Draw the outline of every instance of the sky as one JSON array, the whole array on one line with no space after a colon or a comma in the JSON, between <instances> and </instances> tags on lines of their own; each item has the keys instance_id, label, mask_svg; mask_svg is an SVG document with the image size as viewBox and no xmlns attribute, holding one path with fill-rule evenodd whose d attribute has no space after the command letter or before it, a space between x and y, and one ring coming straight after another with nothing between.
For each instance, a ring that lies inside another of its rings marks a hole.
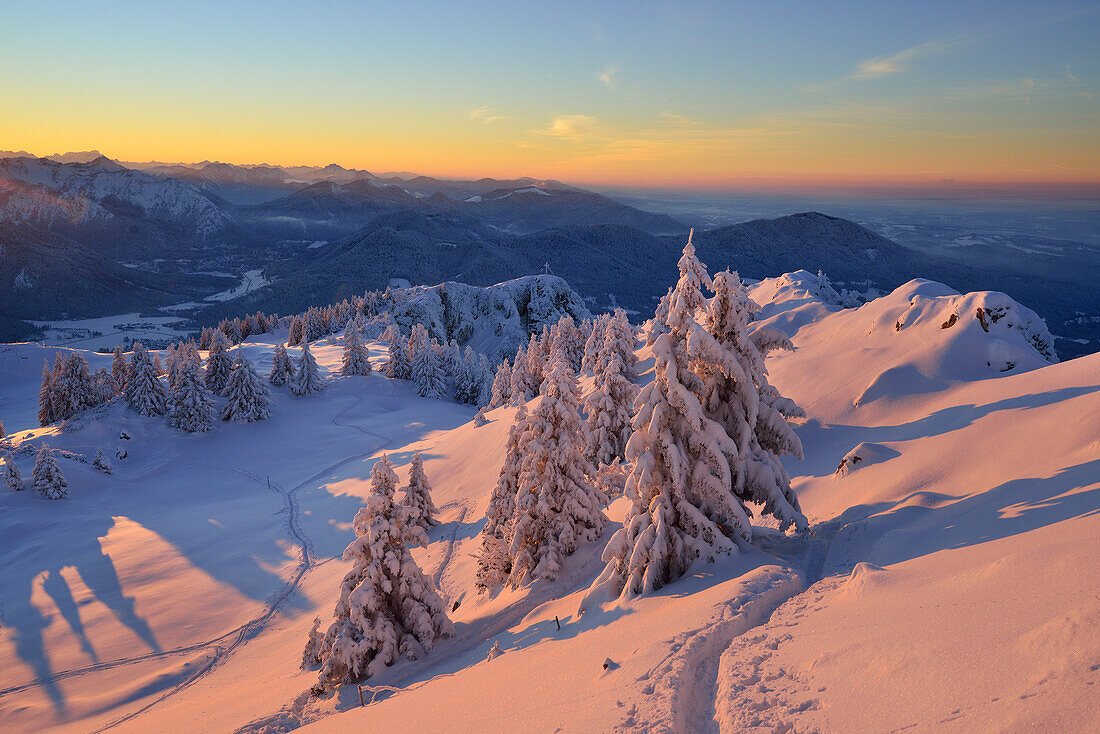
<instances>
[{"instance_id":1,"label":"sky","mask_svg":"<svg viewBox=\"0 0 1100 734\"><path fill-rule=\"evenodd\" d=\"M0 150L26 150L38 155L95 148L116 160L341 165L378 172L409 171L447 177L530 176L583 184L724 189L751 186L949 185L970 183L1060 185L1100 182L1100 3L1051 1L797 2L572 2L568 0L454 2L61 2L0 0Z\"/></svg>"}]
</instances>

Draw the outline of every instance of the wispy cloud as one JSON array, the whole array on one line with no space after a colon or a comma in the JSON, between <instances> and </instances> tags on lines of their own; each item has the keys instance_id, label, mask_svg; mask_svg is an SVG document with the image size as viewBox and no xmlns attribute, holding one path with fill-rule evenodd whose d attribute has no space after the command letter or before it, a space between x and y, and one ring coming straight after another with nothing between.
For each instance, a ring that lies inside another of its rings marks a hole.
<instances>
[{"instance_id":1,"label":"wispy cloud","mask_svg":"<svg viewBox=\"0 0 1100 734\"><path fill-rule=\"evenodd\" d=\"M880 56L865 60L860 62L857 67L847 78L852 79L871 79L889 75L901 73L910 69L912 63L920 58L945 52L954 48L962 43L962 39L950 39L924 43L893 54Z\"/></svg>"},{"instance_id":2,"label":"wispy cloud","mask_svg":"<svg viewBox=\"0 0 1100 734\"><path fill-rule=\"evenodd\" d=\"M589 137L595 130L597 121L594 117L576 114L558 115L551 122L548 127L533 131L540 135L576 141Z\"/></svg>"},{"instance_id":3,"label":"wispy cloud","mask_svg":"<svg viewBox=\"0 0 1100 734\"><path fill-rule=\"evenodd\" d=\"M483 106L467 111L467 118L473 121L488 124L504 119L504 116L499 114L496 110L488 106Z\"/></svg>"},{"instance_id":4,"label":"wispy cloud","mask_svg":"<svg viewBox=\"0 0 1100 734\"><path fill-rule=\"evenodd\" d=\"M609 89L614 91L617 87L617 82L616 77L621 68L616 64L609 64L597 74L598 80Z\"/></svg>"}]
</instances>

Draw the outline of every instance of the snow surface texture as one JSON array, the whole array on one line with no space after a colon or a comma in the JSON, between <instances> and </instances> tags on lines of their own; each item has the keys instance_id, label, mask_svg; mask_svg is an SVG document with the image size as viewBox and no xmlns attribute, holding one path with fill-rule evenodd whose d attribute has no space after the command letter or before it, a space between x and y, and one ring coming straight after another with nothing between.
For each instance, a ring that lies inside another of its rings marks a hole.
<instances>
[{"instance_id":1,"label":"snow surface texture","mask_svg":"<svg viewBox=\"0 0 1100 734\"><path fill-rule=\"evenodd\" d=\"M753 288L765 325L787 331L796 349L769 357L770 381L808 414L797 428L806 460L784 462L815 533L797 538L755 525L753 550L694 567L682 580L624 607L610 603L576 617L580 597L599 571L603 538L566 558L558 581L482 598L474 590L478 535L516 407L489 409L481 426L467 405L418 398L411 382L384 378L385 345L368 343L374 374L338 379L344 349L336 336L311 346L329 389L301 400L277 387L270 419L251 423L216 422L210 434L186 434L113 402L70 424L32 430L41 364L59 350L32 345L0 345L0 409L22 476L30 479L35 448L48 441L68 482L68 497L54 501L0 487L0 723L5 730L242 731L599 731L1096 731L1100 726L1096 695L1100 674L1100 575L1100 362L1095 355L1051 365L1010 315L982 326L975 309L999 304L996 294L959 295L919 281L853 310L765 281ZM370 679L366 708L352 685L325 699L307 696L317 672L300 670L301 651L316 616L328 625L346 563L338 559L355 534L350 523L367 495L372 462L386 452L404 484L416 450L421 451L440 523L412 556L439 589L456 631L419 662L400 661ZM242 351L264 375L281 332L249 338ZM855 471L836 475L842 458L881 447ZM626 499L610 505L604 540L626 513ZM113 459L113 475L95 470L90 461L100 447ZM652 353L640 348L640 383L651 379ZM991 357L1002 353L1019 359L1006 373ZM87 354L91 368L110 367L110 355ZM891 383L880 376L900 370L913 379ZM956 324L941 328L960 303ZM870 385L897 389L866 395Z\"/></svg>"}]
</instances>

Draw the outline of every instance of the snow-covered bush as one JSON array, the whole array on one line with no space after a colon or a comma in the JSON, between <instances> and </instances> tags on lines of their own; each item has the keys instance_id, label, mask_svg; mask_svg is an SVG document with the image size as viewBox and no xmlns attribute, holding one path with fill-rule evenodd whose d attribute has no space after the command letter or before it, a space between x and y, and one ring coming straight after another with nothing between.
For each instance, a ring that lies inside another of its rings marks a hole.
<instances>
[{"instance_id":1,"label":"snow-covered bush","mask_svg":"<svg viewBox=\"0 0 1100 734\"><path fill-rule=\"evenodd\" d=\"M426 530L439 524L435 517L437 510L431 499L431 487L424 471L423 460L420 451L415 451L410 466L409 484L405 487L401 501L401 505L409 510L409 522L414 523Z\"/></svg>"},{"instance_id":2,"label":"snow-covered bush","mask_svg":"<svg viewBox=\"0 0 1100 734\"><path fill-rule=\"evenodd\" d=\"M2 476L3 483L10 489L14 491L20 491L24 489L24 484L21 473L11 452L4 454L4 470Z\"/></svg>"},{"instance_id":3,"label":"snow-covered bush","mask_svg":"<svg viewBox=\"0 0 1100 734\"><path fill-rule=\"evenodd\" d=\"M112 474L112 466L109 460L100 447L96 452L93 463L94 468L106 474Z\"/></svg>"}]
</instances>

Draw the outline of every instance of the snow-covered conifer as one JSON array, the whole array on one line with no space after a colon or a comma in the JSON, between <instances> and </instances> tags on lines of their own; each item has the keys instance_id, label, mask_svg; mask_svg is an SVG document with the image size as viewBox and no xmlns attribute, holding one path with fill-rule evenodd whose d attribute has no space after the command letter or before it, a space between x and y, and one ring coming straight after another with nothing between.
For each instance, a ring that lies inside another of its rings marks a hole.
<instances>
[{"instance_id":1,"label":"snow-covered conifer","mask_svg":"<svg viewBox=\"0 0 1100 734\"><path fill-rule=\"evenodd\" d=\"M463 355L458 359L454 377L455 388L454 393L456 401L465 404L476 404L480 394L481 382L480 367L477 356L469 345L467 346Z\"/></svg>"},{"instance_id":2,"label":"snow-covered conifer","mask_svg":"<svg viewBox=\"0 0 1100 734\"><path fill-rule=\"evenodd\" d=\"M104 473L108 474L112 474L112 466L109 460L106 456L101 448L98 448L95 455L93 465L94 468Z\"/></svg>"},{"instance_id":3,"label":"snow-covered conifer","mask_svg":"<svg viewBox=\"0 0 1100 734\"><path fill-rule=\"evenodd\" d=\"M345 328L344 337L344 346L342 368L342 375L369 375L372 370L367 349L362 342L360 328L357 320L351 320Z\"/></svg>"},{"instance_id":4,"label":"snow-covered conifer","mask_svg":"<svg viewBox=\"0 0 1100 734\"><path fill-rule=\"evenodd\" d=\"M423 468L423 461L420 451L415 451L410 466L409 484L404 488L404 492L400 504L410 510L409 522L414 523L426 530L439 524L435 517L437 510L431 499L431 487Z\"/></svg>"},{"instance_id":5,"label":"snow-covered conifer","mask_svg":"<svg viewBox=\"0 0 1100 734\"><path fill-rule=\"evenodd\" d=\"M489 422L486 413L486 407L484 406L478 410L473 419L475 427L480 427L487 424Z\"/></svg>"},{"instance_id":6,"label":"snow-covered conifer","mask_svg":"<svg viewBox=\"0 0 1100 734\"><path fill-rule=\"evenodd\" d=\"M505 405L510 402L511 394L511 365L507 360L503 360L497 367L492 383L490 400L488 405L493 408Z\"/></svg>"},{"instance_id":7,"label":"snow-covered conifer","mask_svg":"<svg viewBox=\"0 0 1100 734\"><path fill-rule=\"evenodd\" d=\"M412 660L420 659L431 652L438 637L453 635L454 627L446 615L444 604L429 578L419 568L408 549L407 541L412 536L426 537L418 526L406 527L393 501L396 482L392 464L384 457L377 461L371 471L372 493L354 518L353 527L357 537L345 550L343 558L354 565L341 582L340 596L334 611L335 618L311 663L320 664L318 687L322 689L377 674L403 655Z\"/></svg>"},{"instance_id":8,"label":"snow-covered conifer","mask_svg":"<svg viewBox=\"0 0 1100 734\"><path fill-rule=\"evenodd\" d=\"M527 428L528 413L525 403L521 403L509 431L505 459L491 494L481 535L482 539L478 557L477 584L479 591L484 592L506 581L511 570L510 548L512 523L515 511L515 503L524 451L530 438Z\"/></svg>"},{"instance_id":9,"label":"snow-covered conifer","mask_svg":"<svg viewBox=\"0 0 1100 734\"><path fill-rule=\"evenodd\" d=\"M2 477L4 484L10 489L14 491L20 491L25 488L21 473L12 454L9 452L4 455L4 469Z\"/></svg>"},{"instance_id":10,"label":"snow-covered conifer","mask_svg":"<svg viewBox=\"0 0 1100 734\"><path fill-rule=\"evenodd\" d=\"M163 415L166 408L166 390L146 349L141 343L134 343L131 357L130 376L125 395L128 404L143 416Z\"/></svg>"},{"instance_id":11,"label":"snow-covered conifer","mask_svg":"<svg viewBox=\"0 0 1100 734\"><path fill-rule=\"evenodd\" d=\"M61 499L68 495L68 483L54 457L53 451L44 443L38 453L32 472L32 484L36 492L41 496L48 499Z\"/></svg>"},{"instance_id":12,"label":"snow-covered conifer","mask_svg":"<svg viewBox=\"0 0 1100 734\"><path fill-rule=\"evenodd\" d=\"M635 376L636 358L634 351L635 341L634 327L630 324L625 312L621 309L616 309L613 315L607 320L603 341L599 347L595 364L595 374L599 375L611 359L617 358L620 363L620 372L625 379L630 380Z\"/></svg>"},{"instance_id":13,"label":"snow-covered conifer","mask_svg":"<svg viewBox=\"0 0 1100 734\"><path fill-rule=\"evenodd\" d=\"M167 413L166 418L168 425L186 432L205 432L211 430L213 423L213 408L209 393L199 375L199 364L197 360L188 360L180 369L176 389L169 394L166 404Z\"/></svg>"},{"instance_id":14,"label":"snow-covered conifer","mask_svg":"<svg viewBox=\"0 0 1100 734\"><path fill-rule=\"evenodd\" d=\"M599 493L586 477L596 472L584 456L586 426L580 413L580 401L576 377L564 355L558 354L553 358L541 389L542 399L527 421L527 430L530 434L521 466L509 551L512 565L510 579L514 587L538 579L555 580L559 575L563 559L574 552L580 543L598 538L606 521L601 509L603 502Z\"/></svg>"},{"instance_id":15,"label":"snow-covered conifer","mask_svg":"<svg viewBox=\"0 0 1100 734\"><path fill-rule=\"evenodd\" d=\"M115 395L124 393L129 376L129 364L125 357L122 345L117 345L114 350L113 355L111 372Z\"/></svg>"},{"instance_id":16,"label":"snow-covered conifer","mask_svg":"<svg viewBox=\"0 0 1100 734\"><path fill-rule=\"evenodd\" d=\"M488 358L483 353L478 355L476 373L477 395L476 399L472 401L472 404L482 407L486 407L490 404L492 397L494 378L488 362Z\"/></svg>"},{"instance_id":17,"label":"snow-covered conifer","mask_svg":"<svg viewBox=\"0 0 1100 734\"><path fill-rule=\"evenodd\" d=\"M571 369L575 372L579 372L582 367L585 343L584 339L571 316L563 315L551 330L551 352L558 352L565 355L569 361Z\"/></svg>"},{"instance_id":18,"label":"snow-covered conifer","mask_svg":"<svg viewBox=\"0 0 1100 734\"><path fill-rule=\"evenodd\" d=\"M602 314L591 322L591 328L585 342L582 360L582 371L589 373L594 373L596 362L606 334L606 328L607 314Z\"/></svg>"},{"instance_id":19,"label":"snow-covered conifer","mask_svg":"<svg viewBox=\"0 0 1100 734\"><path fill-rule=\"evenodd\" d=\"M653 318L644 325L644 331L647 346L651 346L661 334L668 332L668 327L666 321L669 311L669 305L672 294L673 288L670 289L659 301Z\"/></svg>"},{"instance_id":20,"label":"snow-covered conifer","mask_svg":"<svg viewBox=\"0 0 1100 734\"><path fill-rule=\"evenodd\" d=\"M229 399L221 417L223 421L250 422L267 419L271 415L272 402L269 389L256 372L251 362L238 350L237 361L226 385L225 394Z\"/></svg>"},{"instance_id":21,"label":"snow-covered conifer","mask_svg":"<svg viewBox=\"0 0 1100 734\"><path fill-rule=\"evenodd\" d=\"M529 354L522 346L518 350L511 369L510 390L510 403L514 405L530 400L538 394L539 385L536 381L536 376L532 373L530 362L528 358Z\"/></svg>"},{"instance_id":22,"label":"snow-covered conifer","mask_svg":"<svg viewBox=\"0 0 1100 734\"><path fill-rule=\"evenodd\" d=\"M299 316L294 316L291 320L287 344L290 346L296 346L302 343L304 332L303 319Z\"/></svg>"},{"instance_id":23,"label":"snow-covered conifer","mask_svg":"<svg viewBox=\"0 0 1100 734\"><path fill-rule=\"evenodd\" d=\"M228 353L230 345L225 335L219 329L214 331L211 341L206 364L205 385L215 395L222 395L233 368L233 362Z\"/></svg>"},{"instance_id":24,"label":"snow-covered conifer","mask_svg":"<svg viewBox=\"0 0 1100 734\"><path fill-rule=\"evenodd\" d=\"M95 370L91 375L96 404L102 404L112 399L115 396L113 379L110 372L106 368L102 367Z\"/></svg>"},{"instance_id":25,"label":"snow-covered conifer","mask_svg":"<svg viewBox=\"0 0 1100 734\"><path fill-rule=\"evenodd\" d=\"M271 384L279 386L284 385L294 377L295 371L283 343L278 343L275 348L272 357L272 364L268 379Z\"/></svg>"},{"instance_id":26,"label":"snow-covered conifer","mask_svg":"<svg viewBox=\"0 0 1100 734\"><path fill-rule=\"evenodd\" d=\"M411 367L411 375L416 387L417 393L422 397L440 399L446 397L446 385L439 362L439 358L433 346L427 343L414 356Z\"/></svg>"},{"instance_id":27,"label":"snow-covered conifer","mask_svg":"<svg viewBox=\"0 0 1100 734\"><path fill-rule=\"evenodd\" d=\"M585 399L584 404L588 432L585 455L594 466L609 464L617 458L623 458L631 432L632 407L636 392L635 386L621 375L621 362L618 355L612 355L602 370L596 373L594 389Z\"/></svg>"},{"instance_id":28,"label":"snow-covered conifer","mask_svg":"<svg viewBox=\"0 0 1100 734\"><path fill-rule=\"evenodd\" d=\"M386 375L393 379L410 379L411 369L410 359L407 351L408 341L398 332L390 341L388 351L388 359L385 368Z\"/></svg>"},{"instance_id":29,"label":"snow-covered conifer","mask_svg":"<svg viewBox=\"0 0 1100 734\"><path fill-rule=\"evenodd\" d=\"M289 383L292 394L299 396L311 394L324 389L325 385L321 377L317 363L310 351L308 343L302 343L301 352L294 374Z\"/></svg>"},{"instance_id":30,"label":"snow-covered conifer","mask_svg":"<svg viewBox=\"0 0 1100 734\"><path fill-rule=\"evenodd\" d=\"M420 323L414 323L410 330L410 334L407 345L406 354L409 355L410 361L424 347L430 346L431 340L426 327Z\"/></svg>"},{"instance_id":31,"label":"snow-covered conifer","mask_svg":"<svg viewBox=\"0 0 1100 734\"><path fill-rule=\"evenodd\" d=\"M98 403L96 387L91 377L88 363L80 352L74 350L63 358L60 372L54 376L54 390L57 397L57 404L58 417L66 419Z\"/></svg>"},{"instance_id":32,"label":"snow-covered conifer","mask_svg":"<svg viewBox=\"0 0 1100 734\"><path fill-rule=\"evenodd\" d=\"M56 402L54 391L53 375L47 363L44 362L39 395L37 419L41 426L46 426L58 420L54 406Z\"/></svg>"}]
</instances>

